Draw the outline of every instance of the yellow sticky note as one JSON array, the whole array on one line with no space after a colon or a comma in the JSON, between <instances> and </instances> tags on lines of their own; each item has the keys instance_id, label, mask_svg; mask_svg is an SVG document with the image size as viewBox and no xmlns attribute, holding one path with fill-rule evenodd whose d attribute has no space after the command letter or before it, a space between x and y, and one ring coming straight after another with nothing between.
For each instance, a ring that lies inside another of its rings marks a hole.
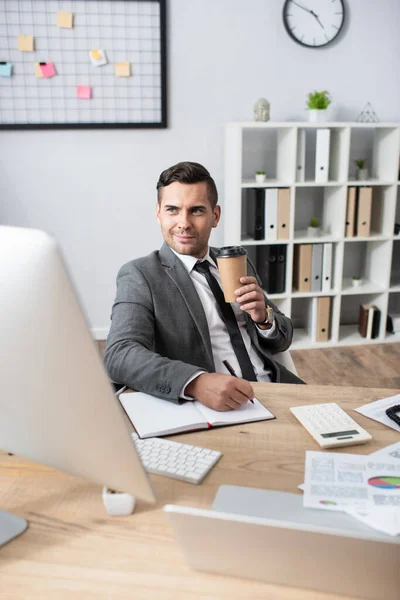
<instances>
[{"instance_id":1,"label":"yellow sticky note","mask_svg":"<svg viewBox=\"0 0 400 600\"><path fill-rule=\"evenodd\" d=\"M96 49L91 51L91 57L96 61L101 59L102 57L101 52L98 50Z\"/></svg>"},{"instance_id":2,"label":"yellow sticky note","mask_svg":"<svg viewBox=\"0 0 400 600\"><path fill-rule=\"evenodd\" d=\"M115 63L115 75L118 77L129 77L131 74L130 63L128 62L117 62L119 63Z\"/></svg>"},{"instance_id":3,"label":"yellow sticky note","mask_svg":"<svg viewBox=\"0 0 400 600\"><path fill-rule=\"evenodd\" d=\"M20 51L29 52L33 52L34 50L34 40L33 36L18 35L18 50Z\"/></svg>"},{"instance_id":4,"label":"yellow sticky note","mask_svg":"<svg viewBox=\"0 0 400 600\"><path fill-rule=\"evenodd\" d=\"M37 61L34 65L34 70L35 76L39 78L43 78L43 74L40 67L40 63L38 62Z\"/></svg>"},{"instance_id":5,"label":"yellow sticky note","mask_svg":"<svg viewBox=\"0 0 400 600\"><path fill-rule=\"evenodd\" d=\"M72 28L73 26L73 14L68 12L58 12L57 15L57 26L60 28Z\"/></svg>"}]
</instances>

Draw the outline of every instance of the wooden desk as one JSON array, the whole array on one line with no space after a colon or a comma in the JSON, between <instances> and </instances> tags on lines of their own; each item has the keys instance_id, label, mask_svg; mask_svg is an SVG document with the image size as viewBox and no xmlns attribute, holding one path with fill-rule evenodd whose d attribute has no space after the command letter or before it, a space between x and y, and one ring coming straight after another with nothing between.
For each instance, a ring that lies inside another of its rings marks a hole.
<instances>
[{"instance_id":1,"label":"wooden desk","mask_svg":"<svg viewBox=\"0 0 400 600\"><path fill-rule=\"evenodd\" d=\"M276 420L175 436L177 440L220 450L225 454L202 484L197 486L157 476L151 476L159 499L156 509L148 509L141 503L130 517L110 518L105 511L99 486L45 467L8 455L0 455L0 507L29 520L29 528L23 535L0 550L0 597L9 599L20 598L75 598L80 599L105 598L109 599L122 598L153 600L167 599L182 600L202 599L303 600L337 600L337 596L192 571L187 565L162 512L162 506L167 502L209 508L220 484L230 484L297 492L297 485L303 482L305 449L320 449L289 411L289 407L301 404L335 401L348 410L368 402L399 393L392 389L377 389L255 384L256 395L277 416ZM355 419L372 434L373 440L368 444L342 450L367 454L398 440L398 433L357 413L352 413Z\"/></svg>"}]
</instances>

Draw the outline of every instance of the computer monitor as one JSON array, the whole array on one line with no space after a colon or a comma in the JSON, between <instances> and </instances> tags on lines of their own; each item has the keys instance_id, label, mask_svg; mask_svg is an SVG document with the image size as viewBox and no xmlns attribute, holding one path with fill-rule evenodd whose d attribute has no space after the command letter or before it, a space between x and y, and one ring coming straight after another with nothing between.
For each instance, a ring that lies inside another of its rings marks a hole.
<instances>
[{"instance_id":1,"label":"computer monitor","mask_svg":"<svg viewBox=\"0 0 400 600\"><path fill-rule=\"evenodd\" d=\"M95 347L74 290L55 241L47 234L37 230L0 226L0 449L10 452L127 493L150 503L155 502L155 496L148 478L134 447L122 409L113 392L99 353ZM10 530L5 541L21 531L21 523L10 514L0 511L0 531Z\"/></svg>"}]
</instances>

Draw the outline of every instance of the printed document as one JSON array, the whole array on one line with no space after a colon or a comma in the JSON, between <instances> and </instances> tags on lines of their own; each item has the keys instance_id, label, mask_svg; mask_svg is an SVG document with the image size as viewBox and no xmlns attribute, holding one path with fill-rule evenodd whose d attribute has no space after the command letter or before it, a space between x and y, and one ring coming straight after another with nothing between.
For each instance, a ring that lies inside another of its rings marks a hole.
<instances>
[{"instance_id":1,"label":"printed document","mask_svg":"<svg viewBox=\"0 0 400 600\"><path fill-rule=\"evenodd\" d=\"M354 410L367 417L373 419L382 423L386 425L399 432L400 432L400 427L392 420L387 416L385 411L392 406L400 404L400 395L396 395L394 396L372 402L366 404Z\"/></svg>"},{"instance_id":2,"label":"printed document","mask_svg":"<svg viewBox=\"0 0 400 600\"><path fill-rule=\"evenodd\" d=\"M342 511L348 508L363 511L375 508L384 507L400 509L400 463L399 459L370 455L357 455L353 454L307 451L306 455L304 501L305 507Z\"/></svg>"}]
</instances>

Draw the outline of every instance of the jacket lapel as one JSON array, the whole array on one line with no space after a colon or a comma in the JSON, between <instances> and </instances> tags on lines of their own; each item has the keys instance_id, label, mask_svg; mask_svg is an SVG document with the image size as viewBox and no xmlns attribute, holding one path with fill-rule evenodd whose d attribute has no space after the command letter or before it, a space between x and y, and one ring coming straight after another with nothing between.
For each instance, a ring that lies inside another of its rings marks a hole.
<instances>
[{"instance_id":1,"label":"jacket lapel","mask_svg":"<svg viewBox=\"0 0 400 600\"><path fill-rule=\"evenodd\" d=\"M162 265L164 266L165 272L175 284L178 291L184 300L193 320L194 324L197 328L200 334L207 353L207 356L210 362L211 370L215 370L212 352L210 336L206 318L202 304L192 280L186 269L178 257L174 254L165 242L160 250L159 254Z\"/></svg>"}]
</instances>

